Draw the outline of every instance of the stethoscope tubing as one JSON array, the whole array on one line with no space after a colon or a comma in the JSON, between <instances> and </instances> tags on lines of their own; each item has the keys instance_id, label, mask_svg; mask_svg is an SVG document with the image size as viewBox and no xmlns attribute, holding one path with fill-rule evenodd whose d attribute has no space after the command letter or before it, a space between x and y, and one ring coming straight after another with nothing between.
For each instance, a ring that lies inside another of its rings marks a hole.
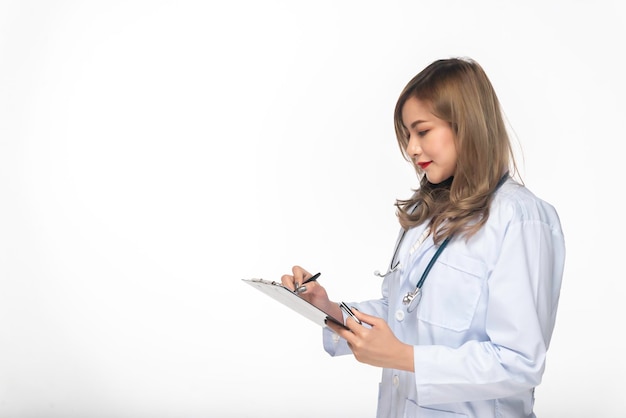
<instances>
[{"instance_id":1,"label":"stethoscope tubing","mask_svg":"<svg viewBox=\"0 0 626 418\"><path fill-rule=\"evenodd\" d=\"M409 305L409 312L413 310L421 298L421 289L430 271L441 254L451 240L453 236L449 235L437 249L420 278L414 291L407 293L403 299L403 304ZM399 260L396 260L401 244L405 237L407 230L403 230L402 234L397 243L396 244L390 265L390 267L385 274L380 274L377 270L375 274L381 277L384 277L391 273L395 272L400 264ZM501 178L498 183L494 192L500 188L509 177L509 173L507 171Z\"/></svg>"}]
</instances>

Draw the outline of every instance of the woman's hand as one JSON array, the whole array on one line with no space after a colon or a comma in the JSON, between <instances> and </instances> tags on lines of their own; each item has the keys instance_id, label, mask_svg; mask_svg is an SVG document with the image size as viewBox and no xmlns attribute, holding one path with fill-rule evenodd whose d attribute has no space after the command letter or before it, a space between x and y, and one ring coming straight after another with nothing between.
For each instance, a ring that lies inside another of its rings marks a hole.
<instances>
[{"instance_id":1,"label":"woman's hand","mask_svg":"<svg viewBox=\"0 0 626 418\"><path fill-rule=\"evenodd\" d=\"M307 278L313 275L307 271L299 266L292 266L292 275L282 275L281 280L283 286L287 287L293 291L303 283Z\"/></svg>"},{"instance_id":2,"label":"woman's hand","mask_svg":"<svg viewBox=\"0 0 626 418\"><path fill-rule=\"evenodd\" d=\"M375 366L409 371L414 372L413 346L404 343L397 339L388 325L382 318L372 316L362 313L356 309L352 309L356 317L366 326L359 324L350 317L346 320L346 329L328 320L327 326L346 340L356 359L361 362Z\"/></svg>"},{"instance_id":3,"label":"woman's hand","mask_svg":"<svg viewBox=\"0 0 626 418\"><path fill-rule=\"evenodd\" d=\"M316 281L312 281L303 285L301 284L313 275L298 265L292 268L292 275L283 275L280 282L286 287L294 291L299 288L298 295L331 316L341 319L342 315L341 311L337 303L330 301L325 288Z\"/></svg>"}]
</instances>

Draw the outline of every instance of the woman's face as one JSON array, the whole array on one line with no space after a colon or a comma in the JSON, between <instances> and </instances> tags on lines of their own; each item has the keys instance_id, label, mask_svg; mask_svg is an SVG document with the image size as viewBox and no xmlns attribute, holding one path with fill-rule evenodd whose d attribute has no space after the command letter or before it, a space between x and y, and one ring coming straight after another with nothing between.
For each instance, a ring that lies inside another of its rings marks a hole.
<instances>
[{"instance_id":1,"label":"woman's face","mask_svg":"<svg viewBox=\"0 0 626 418\"><path fill-rule=\"evenodd\" d=\"M432 115L429 105L412 96L405 103L402 109L402 122L409 133L409 137L406 152L418 169L424 172L428 181L434 184L440 183L452 176L456 170L457 154L454 139L454 133L449 123Z\"/></svg>"}]
</instances>

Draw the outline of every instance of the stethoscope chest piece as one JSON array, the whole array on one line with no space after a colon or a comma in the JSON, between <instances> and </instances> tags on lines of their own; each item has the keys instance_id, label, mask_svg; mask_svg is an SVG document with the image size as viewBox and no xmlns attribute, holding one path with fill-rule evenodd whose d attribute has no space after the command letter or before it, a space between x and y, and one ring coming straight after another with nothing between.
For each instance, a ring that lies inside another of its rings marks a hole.
<instances>
[{"instance_id":1,"label":"stethoscope chest piece","mask_svg":"<svg viewBox=\"0 0 626 418\"><path fill-rule=\"evenodd\" d=\"M418 286L414 291L410 291L404 296L402 301L404 305L407 305L407 310L409 313L414 311L418 305L421 299L422 295L421 289Z\"/></svg>"}]
</instances>

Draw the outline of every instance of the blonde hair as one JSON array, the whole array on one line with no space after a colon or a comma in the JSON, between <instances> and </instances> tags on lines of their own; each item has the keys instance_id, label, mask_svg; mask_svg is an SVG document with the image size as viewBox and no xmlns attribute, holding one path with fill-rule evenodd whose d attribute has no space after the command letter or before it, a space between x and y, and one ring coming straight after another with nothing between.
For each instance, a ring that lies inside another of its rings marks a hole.
<instances>
[{"instance_id":1,"label":"blonde hair","mask_svg":"<svg viewBox=\"0 0 626 418\"><path fill-rule=\"evenodd\" d=\"M433 115L449 123L453 131L457 157L456 169L451 180L439 185L430 184L423 173L416 169L421 184L410 199L396 201L397 214L403 228L408 229L429 220L437 244L450 235L462 234L468 239L480 229L488 219L490 202L499 181L510 168L517 172L511 145L495 90L481 66L471 59L452 58L435 61L410 80L399 96L394 113L394 122L397 141L405 159L411 160L406 151L409 135L402 121L402 110L406 101L413 97L430 105Z\"/></svg>"}]
</instances>

